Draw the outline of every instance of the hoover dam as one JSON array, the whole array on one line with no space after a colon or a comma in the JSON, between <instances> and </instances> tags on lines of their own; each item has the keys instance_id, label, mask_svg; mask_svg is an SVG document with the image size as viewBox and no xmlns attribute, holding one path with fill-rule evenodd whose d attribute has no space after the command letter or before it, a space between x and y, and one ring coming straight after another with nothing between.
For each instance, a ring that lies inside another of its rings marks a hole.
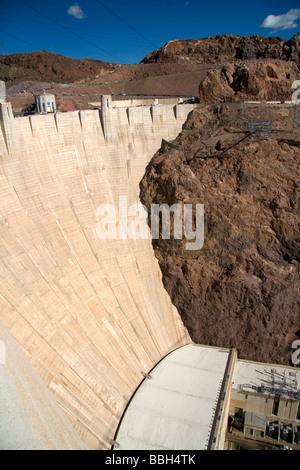
<instances>
[{"instance_id":1,"label":"hoover dam","mask_svg":"<svg viewBox=\"0 0 300 470\"><path fill-rule=\"evenodd\" d=\"M2 393L2 418L4 408L12 413L0 426L8 447L25 446L21 436L18 445L18 434L25 433L29 448L58 449L110 449L120 418L133 393L150 370L165 356L180 346L192 344L190 338L161 281L161 273L152 248L151 239L100 239L97 234L97 208L104 203L118 205L119 196L126 196L129 204L139 203L139 183L152 156L160 147L162 139L171 140L177 136L193 108L193 104L112 108L111 96L104 96L100 110L14 117L10 103L3 100L1 105L0 125L0 228L1 232L0 329Z\"/></svg>"}]
</instances>

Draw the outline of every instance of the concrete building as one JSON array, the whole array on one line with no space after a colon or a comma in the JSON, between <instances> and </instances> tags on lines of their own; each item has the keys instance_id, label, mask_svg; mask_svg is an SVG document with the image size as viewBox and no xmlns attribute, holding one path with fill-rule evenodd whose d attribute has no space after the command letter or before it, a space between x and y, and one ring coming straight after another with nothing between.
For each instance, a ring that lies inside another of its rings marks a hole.
<instances>
[{"instance_id":1,"label":"concrete building","mask_svg":"<svg viewBox=\"0 0 300 470\"><path fill-rule=\"evenodd\" d=\"M243 448L247 445L255 446L278 447L286 446L300 450L300 370L295 368L261 363L253 363L249 361L237 361L233 376L229 415L231 422L231 435L227 435L228 443L231 448Z\"/></svg>"},{"instance_id":2,"label":"concrete building","mask_svg":"<svg viewBox=\"0 0 300 470\"><path fill-rule=\"evenodd\" d=\"M46 94L44 90L44 93L40 95L35 95L35 99L36 111L39 113L52 113L56 111L56 104L55 95L51 94Z\"/></svg>"}]
</instances>

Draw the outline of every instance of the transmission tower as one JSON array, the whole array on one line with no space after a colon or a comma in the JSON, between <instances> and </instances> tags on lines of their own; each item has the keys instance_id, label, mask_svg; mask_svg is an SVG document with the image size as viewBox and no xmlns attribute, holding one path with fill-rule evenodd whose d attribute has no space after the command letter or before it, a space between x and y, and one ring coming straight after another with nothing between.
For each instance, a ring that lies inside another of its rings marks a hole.
<instances>
[{"instance_id":1,"label":"transmission tower","mask_svg":"<svg viewBox=\"0 0 300 470\"><path fill-rule=\"evenodd\" d=\"M1 43L2 55L7 55L7 52L6 43L4 42Z\"/></svg>"}]
</instances>

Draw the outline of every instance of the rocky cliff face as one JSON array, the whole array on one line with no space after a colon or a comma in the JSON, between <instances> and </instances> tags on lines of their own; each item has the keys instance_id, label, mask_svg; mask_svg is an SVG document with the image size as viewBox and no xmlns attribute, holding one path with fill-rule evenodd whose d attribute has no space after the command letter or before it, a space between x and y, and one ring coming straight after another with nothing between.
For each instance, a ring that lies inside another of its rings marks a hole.
<instances>
[{"instance_id":1,"label":"rocky cliff face","mask_svg":"<svg viewBox=\"0 0 300 470\"><path fill-rule=\"evenodd\" d=\"M299 230L300 218L299 192L300 184L299 160L300 156L300 140L292 110L286 106L276 110L265 107L244 109L242 105L225 105L214 108L204 107L195 109L185 129L171 145L166 143L153 158L141 183L141 200L149 208L152 203L204 204L205 216L205 237L203 249L196 251L186 251L185 240L153 240L153 246L163 274L163 282L189 331L193 340L198 343L238 348L239 357L253 360L288 364L291 357L291 343L300 335L300 284L299 280L300 246ZM272 129L263 123L272 121Z\"/></svg>"},{"instance_id":2,"label":"rocky cliff face","mask_svg":"<svg viewBox=\"0 0 300 470\"><path fill-rule=\"evenodd\" d=\"M246 37L229 35L220 35L207 38L188 40L175 40L167 42L162 48L152 52L145 57L142 62L146 63L161 62L171 62L184 63L186 62L211 64L232 62L236 60L267 59L275 60L280 59L287 61L294 61L300 67L300 34L298 33L288 41L277 37L268 38L257 36L250 36Z\"/></svg>"},{"instance_id":3,"label":"rocky cliff face","mask_svg":"<svg viewBox=\"0 0 300 470\"><path fill-rule=\"evenodd\" d=\"M207 75L201 82L199 86L199 97L201 102L207 103L215 100L223 102L234 101L238 101L246 99L262 101L283 100L291 100L292 92L292 83L299 78L299 71L295 62L284 62L280 60L264 60L250 60L246 62L241 61L225 64L221 67L209 71Z\"/></svg>"},{"instance_id":4,"label":"rocky cliff face","mask_svg":"<svg viewBox=\"0 0 300 470\"><path fill-rule=\"evenodd\" d=\"M284 43L282 53L282 58L287 60L291 60L298 64L299 67L300 63L300 33L298 33L294 36L288 41Z\"/></svg>"}]
</instances>

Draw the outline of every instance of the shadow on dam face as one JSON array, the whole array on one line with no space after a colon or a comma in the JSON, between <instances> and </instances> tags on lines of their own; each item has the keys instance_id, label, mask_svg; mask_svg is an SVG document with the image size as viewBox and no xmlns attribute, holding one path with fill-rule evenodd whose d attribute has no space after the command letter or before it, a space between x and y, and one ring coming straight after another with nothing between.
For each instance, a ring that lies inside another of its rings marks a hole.
<instances>
[{"instance_id":1,"label":"shadow on dam face","mask_svg":"<svg viewBox=\"0 0 300 470\"><path fill-rule=\"evenodd\" d=\"M120 419L128 401L146 373L163 357L176 348L191 342L178 314L162 285L160 271L149 239L100 240L97 235L97 207L105 203L116 204L120 196L126 196L131 204L139 201L139 183L143 176L147 164L160 145L162 139L175 139L194 105L180 105L174 114L174 106L164 106L131 108L129 121L127 109L110 109L103 127L97 110L32 116L15 118L9 113L1 115L0 142L0 214L1 248L0 319L3 335L8 332L21 349L53 397L76 434L71 445L91 449L109 449ZM43 448L64 446L64 419L59 417L61 442L40 442L39 437L44 431L40 423L32 420L33 438L37 437ZM16 393L21 394L16 381Z\"/></svg>"}]
</instances>

